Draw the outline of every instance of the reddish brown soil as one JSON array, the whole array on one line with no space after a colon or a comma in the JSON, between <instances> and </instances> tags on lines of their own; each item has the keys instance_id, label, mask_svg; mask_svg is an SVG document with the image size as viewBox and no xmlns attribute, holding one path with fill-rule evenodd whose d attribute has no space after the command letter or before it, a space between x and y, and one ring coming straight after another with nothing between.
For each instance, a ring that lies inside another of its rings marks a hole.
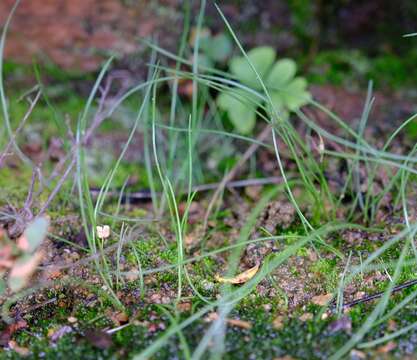
<instances>
[{"instance_id":1,"label":"reddish brown soil","mask_svg":"<svg viewBox=\"0 0 417 360\"><path fill-rule=\"evenodd\" d=\"M6 59L11 59L18 62L31 63L34 57L38 59L51 61L65 69L88 71L96 70L104 59L112 53L127 54L139 51L140 47L137 37L157 37L168 32L174 34L182 26L175 26L180 17L175 5L175 1L159 1L156 6L145 0L126 2L119 0L23 0L19 5L11 24L8 35L5 53ZM16 0L1 0L0 5L0 26L4 23Z\"/></svg>"}]
</instances>

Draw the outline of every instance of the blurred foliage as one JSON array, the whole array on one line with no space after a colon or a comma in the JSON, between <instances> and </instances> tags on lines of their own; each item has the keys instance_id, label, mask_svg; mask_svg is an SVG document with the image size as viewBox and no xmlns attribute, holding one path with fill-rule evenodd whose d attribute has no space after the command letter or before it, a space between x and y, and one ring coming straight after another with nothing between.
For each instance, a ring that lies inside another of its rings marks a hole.
<instances>
[{"instance_id":1,"label":"blurred foliage","mask_svg":"<svg viewBox=\"0 0 417 360\"><path fill-rule=\"evenodd\" d=\"M374 80L376 88L392 88L397 89L403 87L413 87L417 78L417 69L414 67L417 60L417 51L410 50L408 55L403 58L391 53L383 53L375 57L368 57L365 53L358 50L352 50L338 49L336 50L322 51L315 56L309 69L307 77L312 83L321 84L330 84L344 86L355 85L363 88L369 80Z\"/></svg>"},{"instance_id":2,"label":"blurred foliage","mask_svg":"<svg viewBox=\"0 0 417 360\"><path fill-rule=\"evenodd\" d=\"M210 29L206 28L200 29L199 47L200 51L199 56L199 64L209 68L213 68L217 65L221 65L225 63L230 57L232 53L233 47L233 43L229 36L222 32L215 35L211 33ZM194 47L195 43L196 31L195 27L191 32L191 35L189 41L191 47Z\"/></svg>"},{"instance_id":3,"label":"blurred foliage","mask_svg":"<svg viewBox=\"0 0 417 360\"><path fill-rule=\"evenodd\" d=\"M275 61L276 57L276 53L274 49L270 47L258 47L249 51L247 55L251 63L251 65L245 57L235 57L230 60L229 67L231 74L245 86L263 93L263 87L252 67L253 65L268 91L274 109L282 118L287 118L289 113L298 109L309 102L311 95L307 89L307 82L304 78L295 76L297 69L296 63L291 59L286 58ZM218 106L227 113L230 120L236 129L241 133L247 134L251 133L255 125L256 117L256 110L259 105L259 98L253 94L241 88L234 88L220 93L217 99Z\"/></svg>"},{"instance_id":4,"label":"blurred foliage","mask_svg":"<svg viewBox=\"0 0 417 360\"><path fill-rule=\"evenodd\" d=\"M298 39L302 41L305 44L312 41L315 36L317 36L318 30L317 22L315 17L316 7L313 1L307 0L287 0L291 13L291 18L293 25L293 30Z\"/></svg>"}]
</instances>

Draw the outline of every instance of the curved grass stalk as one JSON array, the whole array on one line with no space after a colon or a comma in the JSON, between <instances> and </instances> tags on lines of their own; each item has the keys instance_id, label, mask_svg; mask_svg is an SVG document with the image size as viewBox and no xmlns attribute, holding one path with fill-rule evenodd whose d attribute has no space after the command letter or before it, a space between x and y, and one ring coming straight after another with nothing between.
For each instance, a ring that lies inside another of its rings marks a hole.
<instances>
[{"instance_id":1,"label":"curved grass stalk","mask_svg":"<svg viewBox=\"0 0 417 360\"><path fill-rule=\"evenodd\" d=\"M24 163L32 165L32 161L21 151L14 138L10 120L10 115L8 109L8 104L5 92L4 85L3 63L4 57L4 52L6 37L11 21L18 6L21 0L16 0L4 24L0 39L0 100L3 118L3 120L7 134L10 140L11 144L19 157Z\"/></svg>"}]
</instances>

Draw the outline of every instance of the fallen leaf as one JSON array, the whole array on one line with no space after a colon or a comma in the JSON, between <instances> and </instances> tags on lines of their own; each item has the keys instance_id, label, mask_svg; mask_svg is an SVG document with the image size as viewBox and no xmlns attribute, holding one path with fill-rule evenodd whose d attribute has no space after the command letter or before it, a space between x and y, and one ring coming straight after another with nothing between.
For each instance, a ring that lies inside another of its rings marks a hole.
<instances>
[{"instance_id":1,"label":"fallen leaf","mask_svg":"<svg viewBox=\"0 0 417 360\"><path fill-rule=\"evenodd\" d=\"M312 303L316 305L323 306L327 304L331 299L334 296L331 294L326 294L322 295L314 296L312 299Z\"/></svg>"},{"instance_id":2,"label":"fallen leaf","mask_svg":"<svg viewBox=\"0 0 417 360\"><path fill-rule=\"evenodd\" d=\"M225 320L229 325L246 329L250 329L252 328L252 324L249 322L244 320L236 319L230 319L226 318ZM205 319L206 322L210 322L214 321L218 319L218 314L215 312L211 312L213 313L209 313Z\"/></svg>"},{"instance_id":3,"label":"fallen leaf","mask_svg":"<svg viewBox=\"0 0 417 360\"><path fill-rule=\"evenodd\" d=\"M106 312L107 317L117 326L123 325L129 321L129 319L128 315L124 312L120 311L115 312L109 309Z\"/></svg>"},{"instance_id":4,"label":"fallen leaf","mask_svg":"<svg viewBox=\"0 0 417 360\"><path fill-rule=\"evenodd\" d=\"M353 299L356 300L363 298L366 294L364 291L360 291L355 294Z\"/></svg>"},{"instance_id":5,"label":"fallen leaf","mask_svg":"<svg viewBox=\"0 0 417 360\"><path fill-rule=\"evenodd\" d=\"M114 317L120 324L124 324L128 322L129 320L129 319L128 315L124 312L117 312L114 316Z\"/></svg>"},{"instance_id":6,"label":"fallen leaf","mask_svg":"<svg viewBox=\"0 0 417 360\"><path fill-rule=\"evenodd\" d=\"M284 324L284 317L280 315L273 320L272 324L275 330L281 330L283 328Z\"/></svg>"},{"instance_id":7,"label":"fallen leaf","mask_svg":"<svg viewBox=\"0 0 417 360\"><path fill-rule=\"evenodd\" d=\"M98 238L103 239L107 239L110 235L110 227L107 225L103 225L105 226L96 226L96 229Z\"/></svg>"},{"instance_id":8,"label":"fallen leaf","mask_svg":"<svg viewBox=\"0 0 417 360\"><path fill-rule=\"evenodd\" d=\"M189 302L182 302L177 304L177 309L181 311L182 312L187 312L191 310L192 306L193 305Z\"/></svg>"},{"instance_id":9,"label":"fallen leaf","mask_svg":"<svg viewBox=\"0 0 417 360\"><path fill-rule=\"evenodd\" d=\"M53 269L45 271L45 275L47 279L52 280L58 279L59 278L63 276L62 272L58 270L51 268Z\"/></svg>"},{"instance_id":10,"label":"fallen leaf","mask_svg":"<svg viewBox=\"0 0 417 360\"><path fill-rule=\"evenodd\" d=\"M393 319L389 319L387 325L389 326L387 327L389 331L393 331L397 330L397 324Z\"/></svg>"},{"instance_id":11,"label":"fallen leaf","mask_svg":"<svg viewBox=\"0 0 417 360\"><path fill-rule=\"evenodd\" d=\"M9 342L11 340L12 336L15 332L19 330L27 327L27 322L24 320L18 320L18 321L7 326L0 334L0 346L6 346Z\"/></svg>"},{"instance_id":12,"label":"fallen leaf","mask_svg":"<svg viewBox=\"0 0 417 360\"><path fill-rule=\"evenodd\" d=\"M204 320L207 322L209 322L214 321L218 319L218 314L216 312L212 312L210 313L206 316Z\"/></svg>"},{"instance_id":13,"label":"fallen leaf","mask_svg":"<svg viewBox=\"0 0 417 360\"><path fill-rule=\"evenodd\" d=\"M244 320L234 319L226 319L226 321L229 325L242 328L244 329L248 329L248 330L252 328L252 324L249 322Z\"/></svg>"},{"instance_id":14,"label":"fallen leaf","mask_svg":"<svg viewBox=\"0 0 417 360\"><path fill-rule=\"evenodd\" d=\"M187 234L184 238L184 242L187 247L191 247L195 242L196 238L191 234Z\"/></svg>"},{"instance_id":15,"label":"fallen leaf","mask_svg":"<svg viewBox=\"0 0 417 360\"><path fill-rule=\"evenodd\" d=\"M238 284L246 283L248 281L255 276L259 268L260 264L256 264L255 266L243 272L232 278L224 278L218 275L215 275L215 280L221 283Z\"/></svg>"},{"instance_id":16,"label":"fallen leaf","mask_svg":"<svg viewBox=\"0 0 417 360\"><path fill-rule=\"evenodd\" d=\"M309 312L302 314L299 318L299 320L303 321L303 322L313 319L313 314L311 313L307 313Z\"/></svg>"},{"instance_id":17,"label":"fallen leaf","mask_svg":"<svg viewBox=\"0 0 417 360\"><path fill-rule=\"evenodd\" d=\"M246 186L244 192L245 190L245 193L250 199L255 200L259 200L261 192L263 189L263 187L261 186Z\"/></svg>"},{"instance_id":18,"label":"fallen leaf","mask_svg":"<svg viewBox=\"0 0 417 360\"><path fill-rule=\"evenodd\" d=\"M9 347L20 355L23 356L28 356L29 354L30 353L28 348L22 347L18 345L16 341L12 340L8 342L8 345Z\"/></svg>"},{"instance_id":19,"label":"fallen leaf","mask_svg":"<svg viewBox=\"0 0 417 360\"><path fill-rule=\"evenodd\" d=\"M318 260L318 256L316 251L309 249L308 248L307 253L308 257L311 262L316 262Z\"/></svg>"},{"instance_id":20,"label":"fallen leaf","mask_svg":"<svg viewBox=\"0 0 417 360\"><path fill-rule=\"evenodd\" d=\"M128 282L132 282L138 279L139 279L139 270L137 268L133 268L125 274L125 277Z\"/></svg>"},{"instance_id":21,"label":"fallen leaf","mask_svg":"<svg viewBox=\"0 0 417 360\"><path fill-rule=\"evenodd\" d=\"M389 342L382 346L377 348L376 351L381 354L385 354L391 351L397 347L397 344L395 342L391 341L389 341Z\"/></svg>"}]
</instances>

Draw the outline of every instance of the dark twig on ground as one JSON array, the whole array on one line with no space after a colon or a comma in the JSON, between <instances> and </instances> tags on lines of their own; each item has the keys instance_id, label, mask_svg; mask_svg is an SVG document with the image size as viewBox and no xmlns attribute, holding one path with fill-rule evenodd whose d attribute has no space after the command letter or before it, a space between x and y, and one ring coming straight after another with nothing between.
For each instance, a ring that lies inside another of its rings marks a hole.
<instances>
[{"instance_id":1,"label":"dark twig on ground","mask_svg":"<svg viewBox=\"0 0 417 360\"><path fill-rule=\"evenodd\" d=\"M274 177L258 178L248 179L233 181L226 183L225 187L233 189L234 188L239 188L253 186L261 186L265 185L281 183L283 178L276 176ZM148 189L144 189L139 191L127 192L124 196L122 193L122 202L127 203L131 201L146 201L152 199L151 191ZM203 192L217 189L220 185L220 183L211 183L207 184L197 185L192 187L192 192ZM120 191L109 191L106 195L112 198L115 197L120 197L121 194ZM97 196L100 192L100 189L96 188L89 189L93 196Z\"/></svg>"},{"instance_id":2,"label":"dark twig on ground","mask_svg":"<svg viewBox=\"0 0 417 360\"><path fill-rule=\"evenodd\" d=\"M350 302L343 304L343 309L347 309L357 305L372 301L373 300L377 299L383 296L385 292L383 291L370 295L368 295ZM417 285L417 279L413 279L415 280L410 280L394 287L393 288L391 292L391 293L395 293L403 290L415 285ZM336 307L334 304L331 308L332 311L334 311Z\"/></svg>"}]
</instances>

